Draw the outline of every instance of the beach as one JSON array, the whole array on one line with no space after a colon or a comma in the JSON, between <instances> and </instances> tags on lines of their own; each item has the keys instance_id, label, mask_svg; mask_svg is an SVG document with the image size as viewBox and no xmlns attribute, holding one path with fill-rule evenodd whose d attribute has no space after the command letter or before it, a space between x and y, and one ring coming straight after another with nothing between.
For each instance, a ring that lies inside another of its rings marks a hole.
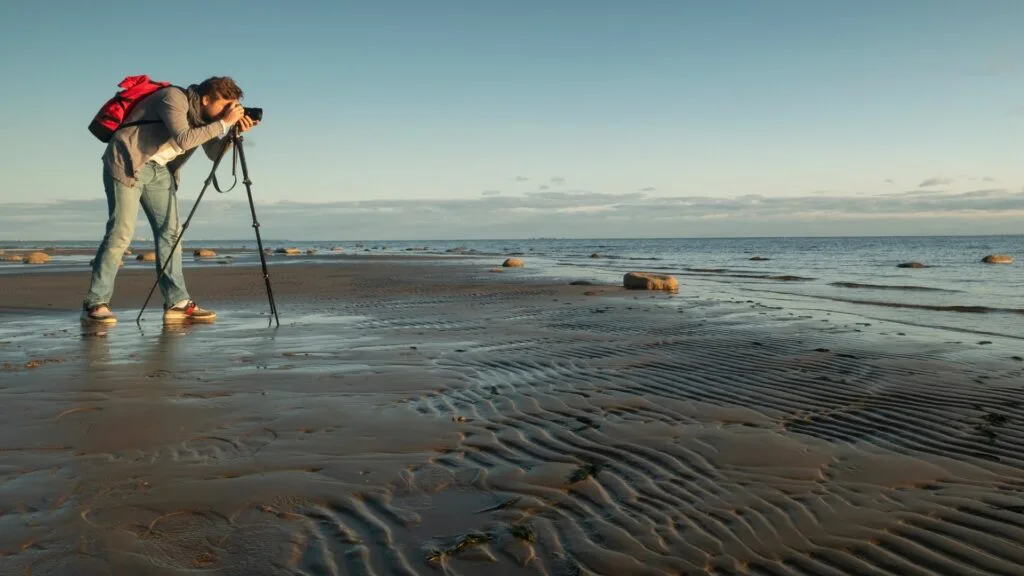
<instances>
[{"instance_id":1,"label":"beach","mask_svg":"<svg viewBox=\"0 0 1024 576\"><path fill-rule=\"evenodd\" d=\"M1015 340L872 320L837 309L790 308L773 298L708 292L682 277L679 293L624 290L620 281L571 286L569 279L532 275L529 269L500 269L501 258L396 255L342 256L270 266L281 326L270 326L262 274L253 264L198 266L186 271L192 297L220 314L215 324L163 328L158 293L138 326L133 321L154 279L152 265L127 265L118 277L115 328L83 328L77 320L89 270L32 268L0 279L0 574L64 575L445 574L641 575L698 574L1020 574L1024 551L1024 353ZM638 271L653 263L628 261Z\"/></svg>"}]
</instances>

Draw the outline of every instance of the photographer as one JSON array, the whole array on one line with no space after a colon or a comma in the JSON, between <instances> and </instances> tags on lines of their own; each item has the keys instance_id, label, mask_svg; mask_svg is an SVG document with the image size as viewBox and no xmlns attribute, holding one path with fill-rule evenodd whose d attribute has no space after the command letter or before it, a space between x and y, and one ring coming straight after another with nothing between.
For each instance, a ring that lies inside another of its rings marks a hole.
<instances>
[{"instance_id":1,"label":"photographer","mask_svg":"<svg viewBox=\"0 0 1024 576\"><path fill-rule=\"evenodd\" d=\"M170 86L158 90L138 103L125 120L125 126L110 139L103 157L103 180L108 206L108 218L104 237L97 250L89 288L83 304L82 320L91 322L113 323L117 320L110 307L116 276L124 253L131 244L140 203L153 229L158 271L167 263L166 272L158 280L164 303L164 322L199 321L214 321L215 312L198 307L190 297L185 286L180 245L170 254L180 231L176 193L180 180L180 170L198 146L202 145L208 157L214 161L230 140L221 140L235 124L243 133L259 123L246 116L240 101L244 94L230 77L212 77L186 89Z\"/></svg>"}]
</instances>

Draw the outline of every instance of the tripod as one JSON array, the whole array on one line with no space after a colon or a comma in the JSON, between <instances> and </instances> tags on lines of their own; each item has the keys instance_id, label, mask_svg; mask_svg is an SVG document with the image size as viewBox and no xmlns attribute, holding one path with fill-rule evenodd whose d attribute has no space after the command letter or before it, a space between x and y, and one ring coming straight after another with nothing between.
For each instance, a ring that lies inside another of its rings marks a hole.
<instances>
[{"instance_id":1,"label":"tripod","mask_svg":"<svg viewBox=\"0 0 1024 576\"><path fill-rule=\"evenodd\" d=\"M271 312L274 318L270 319L280 325L278 314L271 286L268 269L260 233L260 226L256 215L249 176L242 143L243 138L236 124L229 132L229 136L225 138L220 153L215 161L202 189L182 227L170 251L171 256L175 252L189 226L199 204L211 182L217 190L221 191L216 180L216 171L226 154L229 144L233 144L232 174L234 174L236 163L240 160L244 184L246 188L252 219L252 225L255 231L262 270ZM147 305L171 261L170 254L158 274L157 279L150 291L136 320L139 325Z\"/></svg>"}]
</instances>

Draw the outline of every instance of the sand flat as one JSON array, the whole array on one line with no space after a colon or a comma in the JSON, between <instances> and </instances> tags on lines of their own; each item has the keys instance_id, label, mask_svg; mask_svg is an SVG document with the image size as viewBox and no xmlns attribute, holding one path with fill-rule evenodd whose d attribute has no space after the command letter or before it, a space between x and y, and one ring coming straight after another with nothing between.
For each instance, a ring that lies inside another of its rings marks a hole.
<instances>
[{"instance_id":1,"label":"sand flat","mask_svg":"<svg viewBox=\"0 0 1024 576\"><path fill-rule=\"evenodd\" d=\"M330 264L273 266L271 273L283 325L268 330L262 279L254 267L189 269L189 287L201 303L218 309L217 324L163 330L154 308L138 329L132 321L152 278L147 270L121 272L115 305L123 322L110 330L81 330L75 310L88 277L79 271L6 276L0 291L0 565L2 574L608 574L1019 574L1024 555L1024 378L1020 363L960 347L905 340L896 349L862 332L842 333L802 315L707 299L605 289L600 297L584 296L585 288L493 274L458 262L400 259L363 262L353 259Z\"/></svg>"}]
</instances>

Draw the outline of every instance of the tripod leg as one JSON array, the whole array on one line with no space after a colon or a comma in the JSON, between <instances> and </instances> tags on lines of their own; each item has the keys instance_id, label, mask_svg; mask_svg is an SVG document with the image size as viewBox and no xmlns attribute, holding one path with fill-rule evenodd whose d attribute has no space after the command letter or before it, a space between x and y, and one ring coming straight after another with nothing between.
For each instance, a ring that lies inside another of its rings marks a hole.
<instances>
[{"instance_id":1,"label":"tripod leg","mask_svg":"<svg viewBox=\"0 0 1024 576\"><path fill-rule=\"evenodd\" d=\"M221 161L224 157L228 147L229 140L225 140L220 154L214 163L201 191L176 237L175 242L171 248L170 254L174 254L184 235L206 191L215 178L215 173ZM141 324L141 318L155 290L159 284L160 279L165 275L167 267L170 263L172 259L168 258L158 272L157 279L152 286L142 307L136 319L137 324Z\"/></svg>"},{"instance_id":2,"label":"tripod leg","mask_svg":"<svg viewBox=\"0 0 1024 576\"><path fill-rule=\"evenodd\" d=\"M251 188L252 183L249 177L241 135L235 132L235 147L241 166L243 178L243 184L245 185L252 217L258 248L271 314L279 327L280 323L271 285L268 269L260 233L260 225L256 215Z\"/></svg>"}]
</instances>

